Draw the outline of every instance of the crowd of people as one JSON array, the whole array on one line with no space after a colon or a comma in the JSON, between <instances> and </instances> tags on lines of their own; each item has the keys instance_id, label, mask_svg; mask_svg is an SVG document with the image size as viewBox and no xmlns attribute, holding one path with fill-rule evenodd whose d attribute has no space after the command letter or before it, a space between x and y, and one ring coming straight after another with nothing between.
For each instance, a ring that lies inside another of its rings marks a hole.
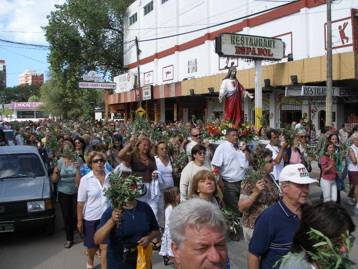
<instances>
[{"instance_id":1,"label":"crowd of people","mask_svg":"<svg viewBox=\"0 0 358 269\"><path fill-rule=\"evenodd\" d=\"M3 129L11 128L15 131L13 141L8 141L0 128L0 145L31 145L37 147L48 169L61 209L65 230L65 248L71 248L74 242L74 233L82 233L87 259L87 269L93 268L96 255L100 257L101 268L136 268L138 245L144 248L150 246L162 256L165 265L173 264L178 268L230 268L230 263L227 252L226 235L228 223L223 214L223 209L233 211L241 221L244 238L248 245L248 268L325 268L319 258L319 249L315 248L316 238L308 235L315 228L338 245L343 254L349 251L349 246L345 245L355 228L351 218L344 208L340 206L341 191L346 189L358 213L358 128L349 131L343 128L337 132L324 127L314 144L309 130L300 123L286 130L267 129L264 137L260 137L265 143L246 141L237 128L227 128L221 142L203 138L205 126L200 123L150 124L149 130L141 129L135 123L116 121L90 123L86 122L44 120L46 121L3 124ZM146 191L129 201L121 208L113 208L104 191L111 187L108 178L113 171L141 177ZM319 184L322 190L322 202L315 205L309 205L309 184ZM320 171L319 179L310 178L313 160L317 161ZM323 220L331 224L322 226Z\"/></svg>"}]
</instances>

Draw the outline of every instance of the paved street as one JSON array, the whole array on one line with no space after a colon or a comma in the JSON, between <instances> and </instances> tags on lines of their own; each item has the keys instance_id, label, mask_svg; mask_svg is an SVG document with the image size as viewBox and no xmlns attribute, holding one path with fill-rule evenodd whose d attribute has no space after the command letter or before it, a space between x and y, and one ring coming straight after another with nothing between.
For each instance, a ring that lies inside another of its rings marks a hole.
<instances>
[{"instance_id":1,"label":"paved street","mask_svg":"<svg viewBox=\"0 0 358 269\"><path fill-rule=\"evenodd\" d=\"M42 234L41 230L29 230L24 232L20 232L12 234L0 234L0 269L6 269L60 269L85 268L86 262L83 245L79 238L74 246L70 249L63 248L63 244L65 240L65 234L62 228L62 223L60 210L57 210L58 214L57 223L57 228L55 234L51 236L47 236ZM247 245L243 240L238 242L229 242L229 252L231 264L231 268L247 268L246 259L247 249ZM153 258L153 268L157 269L172 268L164 266L161 258L156 251ZM320 192L318 186L313 186L311 193L311 199L316 200L320 198ZM351 257L358 264L358 245L356 244L352 250ZM353 214L352 207L347 204L347 196L342 192L343 205ZM358 217L354 216L354 223L358 226ZM314 169L313 176L317 176L317 169ZM358 237L358 227L354 236ZM98 259L95 263L98 264Z\"/></svg>"}]
</instances>

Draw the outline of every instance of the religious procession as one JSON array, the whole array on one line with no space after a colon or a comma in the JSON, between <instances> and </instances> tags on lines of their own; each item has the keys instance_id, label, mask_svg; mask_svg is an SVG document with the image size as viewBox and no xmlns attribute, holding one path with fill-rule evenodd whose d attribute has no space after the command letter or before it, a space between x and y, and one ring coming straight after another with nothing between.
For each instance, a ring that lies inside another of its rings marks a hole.
<instances>
[{"instance_id":1,"label":"religious procession","mask_svg":"<svg viewBox=\"0 0 358 269\"><path fill-rule=\"evenodd\" d=\"M237 269L358 269L358 246L355 242L358 220L358 2L346 0L249 1L179 0L50 0L42 6L35 5L35 1L6 1L3 12L8 20L0 22L0 48L21 50L23 60L0 54L0 87L0 268L22 269L73 268L100 269ZM13 80L14 66L23 66L26 59L49 65L43 74L28 69L20 75L18 85ZM43 43L18 40L16 33L42 35ZM32 29L35 18L42 18L41 25ZM12 29L22 21L27 27ZM1 37L3 27L9 37Z\"/></svg>"},{"instance_id":2,"label":"religious procession","mask_svg":"<svg viewBox=\"0 0 358 269\"><path fill-rule=\"evenodd\" d=\"M187 123L153 123L140 116L132 122L113 121L105 122L85 122L54 120L3 123L0 138L4 150L0 150L1 178L17 176L12 162L22 163L5 155L7 146L20 147L27 145L36 148L49 174L54 191L55 203L59 204L62 215L64 248L71 248L75 242L75 234L82 235L87 269L93 268L97 256L101 268L137 268L143 262L143 268L150 268L153 251L163 258L163 265L179 268L231 268L226 240L245 241L248 248L247 268L276 268L308 268L317 264L321 268L349 268L353 263L348 256L353 244L352 234L356 228L348 210L341 205L343 197L351 203L354 214L358 214L358 126L350 130L325 127L317 137L304 119L284 129L263 128L259 130L243 121L242 105L238 97L247 94L237 79L235 69L231 69L223 81L218 101L225 101L225 116L222 122L204 123L200 120ZM310 203L309 187L313 184L320 187L322 195L316 203ZM13 140L8 140L4 134L10 129L14 131ZM311 176L314 164L320 169L315 179Z\"/></svg>"}]
</instances>

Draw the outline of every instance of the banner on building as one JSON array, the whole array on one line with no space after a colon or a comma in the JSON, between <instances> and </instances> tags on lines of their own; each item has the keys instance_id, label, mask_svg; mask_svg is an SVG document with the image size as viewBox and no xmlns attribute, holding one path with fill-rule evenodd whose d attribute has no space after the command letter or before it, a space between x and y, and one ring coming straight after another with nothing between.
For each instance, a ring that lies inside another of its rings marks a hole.
<instances>
[{"instance_id":1,"label":"banner on building","mask_svg":"<svg viewBox=\"0 0 358 269\"><path fill-rule=\"evenodd\" d=\"M131 90L134 89L135 82L136 78L136 75L130 72L123 74L117 76L113 79L116 84L115 93L117 93L126 92Z\"/></svg>"},{"instance_id":2,"label":"banner on building","mask_svg":"<svg viewBox=\"0 0 358 269\"><path fill-rule=\"evenodd\" d=\"M154 83L153 72L154 71L147 71L149 72L144 72L144 85L154 84L152 83Z\"/></svg>"},{"instance_id":3,"label":"banner on building","mask_svg":"<svg viewBox=\"0 0 358 269\"><path fill-rule=\"evenodd\" d=\"M142 89L142 94L143 100L151 100L152 98L152 86L150 85L146 85L148 86L143 86Z\"/></svg>"}]
</instances>

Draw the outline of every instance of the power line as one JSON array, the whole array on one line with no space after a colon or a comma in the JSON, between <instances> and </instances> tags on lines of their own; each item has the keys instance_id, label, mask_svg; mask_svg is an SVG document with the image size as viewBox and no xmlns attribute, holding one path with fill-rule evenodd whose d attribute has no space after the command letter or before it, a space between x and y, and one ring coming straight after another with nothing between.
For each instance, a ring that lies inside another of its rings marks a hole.
<instances>
[{"instance_id":1,"label":"power line","mask_svg":"<svg viewBox=\"0 0 358 269\"><path fill-rule=\"evenodd\" d=\"M37 59L30 57L30 56L19 53L13 52L13 51L3 47L0 45L1 48L11 53L21 56L25 58L27 58L33 61L40 63L44 65L46 65L48 64Z\"/></svg>"},{"instance_id":2,"label":"power line","mask_svg":"<svg viewBox=\"0 0 358 269\"><path fill-rule=\"evenodd\" d=\"M285 4L274 7L260 11L250 14L237 18L219 23L212 25L204 27L198 29L185 32L182 33L169 35L155 38L140 40L137 41L139 42L146 42L164 39L170 38L183 35L190 34L192 33L201 31L226 24L240 20L241 20L257 15L282 7L289 5L300 1L296 0L291 2Z\"/></svg>"},{"instance_id":3,"label":"power line","mask_svg":"<svg viewBox=\"0 0 358 269\"><path fill-rule=\"evenodd\" d=\"M0 42L2 42L12 44L18 45L29 46L45 49L48 49L49 47L48 45L44 45L28 43L21 42L15 41L7 40L0 38Z\"/></svg>"}]
</instances>

